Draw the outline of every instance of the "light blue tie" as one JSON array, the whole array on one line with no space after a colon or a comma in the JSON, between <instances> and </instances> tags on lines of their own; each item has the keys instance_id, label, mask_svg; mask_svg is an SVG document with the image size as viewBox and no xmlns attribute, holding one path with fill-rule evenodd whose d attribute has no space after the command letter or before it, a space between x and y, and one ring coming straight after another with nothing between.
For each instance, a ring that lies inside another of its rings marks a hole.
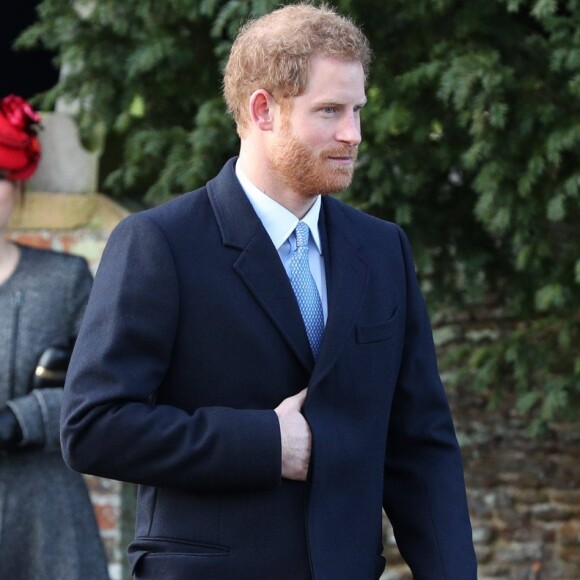
<instances>
[{"instance_id":1,"label":"light blue tie","mask_svg":"<svg viewBox=\"0 0 580 580\"><path fill-rule=\"evenodd\" d=\"M318 289L309 267L308 244L310 231L307 224L300 221L295 229L296 241L296 248L291 257L290 268L290 281L298 303L312 351L316 358L318 354L324 330L324 322L322 305Z\"/></svg>"}]
</instances>

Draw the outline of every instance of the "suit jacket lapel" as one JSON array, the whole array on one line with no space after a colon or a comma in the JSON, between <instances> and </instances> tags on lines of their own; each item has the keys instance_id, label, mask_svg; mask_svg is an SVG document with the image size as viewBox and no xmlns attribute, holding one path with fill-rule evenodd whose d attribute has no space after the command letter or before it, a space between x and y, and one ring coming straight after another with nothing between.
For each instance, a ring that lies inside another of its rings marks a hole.
<instances>
[{"instance_id":1,"label":"suit jacket lapel","mask_svg":"<svg viewBox=\"0 0 580 580\"><path fill-rule=\"evenodd\" d=\"M300 312L287 276L278 254L270 238L243 191L234 173L235 159L231 159L217 177L208 183L208 194L221 232L224 245L240 249L241 254L234 264L234 268L265 312L276 326L303 365L311 371L314 361Z\"/></svg>"},{"instance_id":2,"label":"suit jacket lapel","mask_svg":"<svg viewBox=\"0 0 580 580\"><path fill-rule=\"evenodd\" d=\"M310 383L310 388L324 378L340 354L346 339L352 331L368 283L368 268L359 251L362 241L353 228L352 224L336 200L325 196L320 219L320 227L325 263L328 300L328 317L323 340Z\"/></svg>"}]
</instances>

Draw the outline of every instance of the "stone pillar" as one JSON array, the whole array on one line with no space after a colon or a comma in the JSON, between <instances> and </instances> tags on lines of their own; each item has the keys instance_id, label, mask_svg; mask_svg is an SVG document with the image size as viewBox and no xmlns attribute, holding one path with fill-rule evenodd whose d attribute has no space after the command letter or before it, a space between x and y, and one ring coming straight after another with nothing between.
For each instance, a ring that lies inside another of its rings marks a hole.
<instances>
[{"instance_id":1,"label":"stone pillar","mask_svg":"<svg viewBox=\"0 0 580 580\"><path fill-rule=\"evenodd\" d=\"M42 130L39 135L42 146L42 156L38 169L28 183L28 190L33 191L68 193L92 193L97 192L99 152L93 153L85 150L80 142L77 127L72 117L63 113L54 113L44 112L42 116Z\"/></svg>"}]
</instances>

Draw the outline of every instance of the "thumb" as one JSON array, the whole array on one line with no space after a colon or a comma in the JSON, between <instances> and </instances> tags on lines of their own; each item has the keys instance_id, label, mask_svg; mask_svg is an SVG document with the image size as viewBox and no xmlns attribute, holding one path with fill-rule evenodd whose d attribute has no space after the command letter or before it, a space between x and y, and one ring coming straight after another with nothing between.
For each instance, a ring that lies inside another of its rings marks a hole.
<instances>
[{"instance_id":1,"label":"thumb","mask_svg":"<svg viewBox=\"0 0 580 580\"><path fill-rule=\"evenodd\" d=\"M279 414L283 414L295 411L300 412L305 400L307 392L307 388L303 389L303 390L296 394L283 400L275 410Z\"/></svg>"},{"instance_id":2,"label":"thumb","mask_svg":"<svg viewBox=\"0 0 580 580\"><path fill-rule=\"evenodd\" d=\"M292 407L298 409L296 410L300 410L303 406L307 395L308 388L304 388L303 390L288 399L288 400L292 402Z\"/></svg>"}]
</instances>

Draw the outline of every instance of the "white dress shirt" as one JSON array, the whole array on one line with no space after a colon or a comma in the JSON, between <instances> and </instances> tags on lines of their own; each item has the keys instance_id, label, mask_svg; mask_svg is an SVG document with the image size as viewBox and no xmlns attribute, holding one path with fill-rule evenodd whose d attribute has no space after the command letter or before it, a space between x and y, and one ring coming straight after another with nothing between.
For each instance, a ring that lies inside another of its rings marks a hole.
<instances>
[{"instance_id":1,"label":"white dress shirt","mask_svg":"<svg viewBox=\"0 0 580 580\"><path fill-rule=\"evenodd\" d=\"M296 237L294 231L300 220L290 211L257 188L244 174L240 168L239 163L235 165L236 175L244 191L277 250L287 274L290 275L290 263L292 253L296 247ZM318 194L312 207L302 219L309 227L311 234L309 238L309 263L311 272L317 286L321 299L323 310L324 320L326 324L328 314L327 295L324 260L322 252L318 222L321 205L321 198Z\"/></svg>"}]
</instances>

